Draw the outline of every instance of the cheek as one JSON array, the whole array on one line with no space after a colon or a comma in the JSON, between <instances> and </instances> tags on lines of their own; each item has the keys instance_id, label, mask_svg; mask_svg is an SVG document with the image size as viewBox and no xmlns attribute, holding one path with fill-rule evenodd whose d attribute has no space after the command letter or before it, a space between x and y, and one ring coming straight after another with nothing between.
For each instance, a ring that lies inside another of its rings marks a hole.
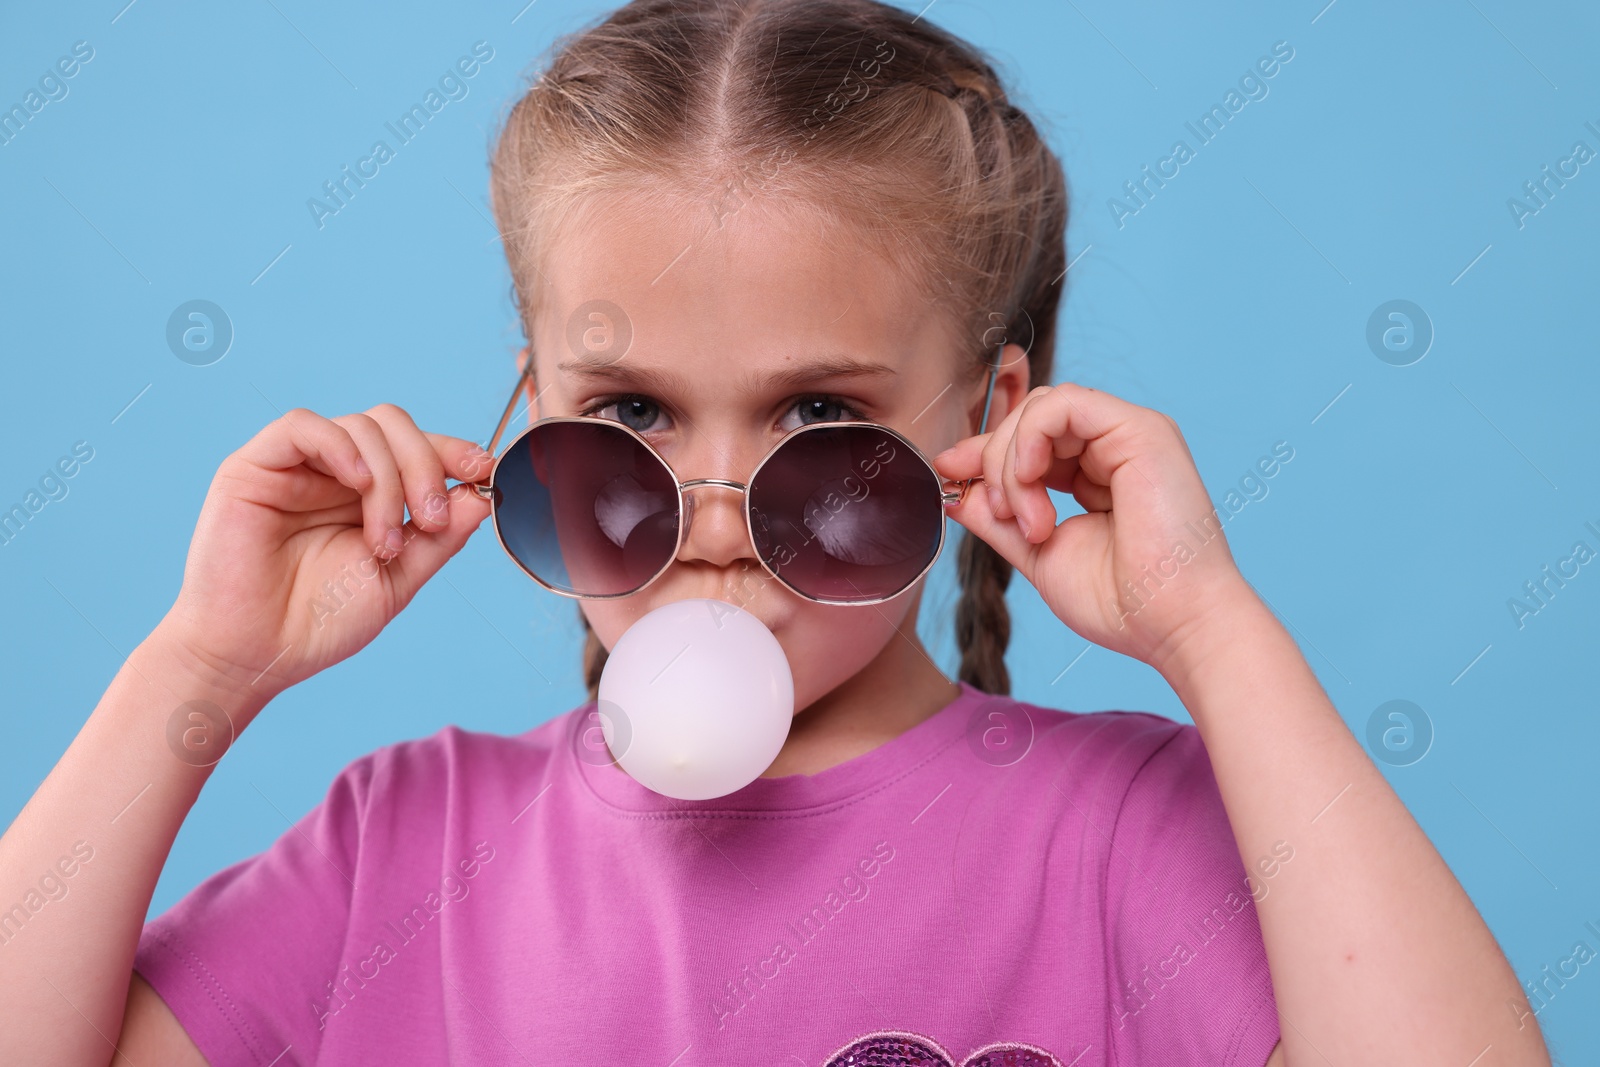
<instances>
[{"instance_id":1,"label":"cheek","mask_svg":"<svg viewBox=\"0 0 1600 1067\"><path fill-rule=\"evenodd\" d=\"M885 604L851 607L808 604L796 611L783 631L777 635L789 661L794 680L796 711L801 711L852 677L879 655L890 640L895 640L895 626L902 623L909 607L910 596Z\"/></svg>"},{"instance_id":2,"label":"cheek","mask_svg":"<svg viewBox=\"0 0 1600 1067\"><path fill-rule=\"evenodd\" d=\"M605 648L612 648L619 637L639 618L646 614L650 606L636 596L613 601L580 601L583 614Z\"/></svg>"}]
</instances>

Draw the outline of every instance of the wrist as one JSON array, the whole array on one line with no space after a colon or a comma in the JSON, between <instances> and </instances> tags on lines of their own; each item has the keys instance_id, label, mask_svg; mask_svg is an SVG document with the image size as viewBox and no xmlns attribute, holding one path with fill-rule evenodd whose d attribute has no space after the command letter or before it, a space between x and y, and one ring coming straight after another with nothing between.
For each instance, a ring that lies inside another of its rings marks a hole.
<instances>
[{"instance_id":1,"label":"wrist","mask_svg":"<svg viewBox=\"0 0 1600 1067\"><path fill-rule=\"evenodd\" d=\"M1205 607L1189 622L1175 631L1150 660L1150 665L1160 673L1172 689L1182 697L1201 681L1210 666L1224 662L1234 655L1247 654L1260 636L1282 630L1275 616L1247 582L1242 578L1204 598Z\"/></svg>"},{"instance_id":2,"label":"wrist","mask_svg":"<svg viewBox=\"0 0 1600 1067\"><path fill-rule=\"evenodd\" d=\"M277 693L267 672L253 672L217 660L178 633L167 620L163 620L135 650L130 660L137 658L136 667L148 682L162 686L179 703L196 700L209 702L222 709L233 723L235 730L241 730Z\"/></svg>"}]
</instances>

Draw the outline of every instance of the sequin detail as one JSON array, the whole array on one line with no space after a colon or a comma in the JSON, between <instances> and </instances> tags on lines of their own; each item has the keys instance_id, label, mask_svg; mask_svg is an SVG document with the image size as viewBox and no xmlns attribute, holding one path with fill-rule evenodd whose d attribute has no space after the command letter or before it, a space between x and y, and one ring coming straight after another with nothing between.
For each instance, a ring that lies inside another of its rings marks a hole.
<instances>
[{"instance_id":1,"label":"sequin detail","mask_svg":"<svg viewBox=\"0 0 1600 1067\"><path fill-rule=\"evenodd\" d=\"M881 1031L862 1036L836 1052L825 1061L824 1067L957 1067L954 1057L934 1040L911 1032ZM1061 1067L1061 1062L1049 1052L1034 1046L1011 1042L1000 1042L979 1048L960 1063L959 1067Z\"/></svg>"}]
</instances>

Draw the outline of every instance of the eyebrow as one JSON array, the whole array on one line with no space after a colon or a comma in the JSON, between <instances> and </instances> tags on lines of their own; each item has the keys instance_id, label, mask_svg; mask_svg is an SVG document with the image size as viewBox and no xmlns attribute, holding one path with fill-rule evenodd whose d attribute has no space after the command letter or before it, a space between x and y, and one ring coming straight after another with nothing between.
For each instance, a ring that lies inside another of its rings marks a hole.
<instances>
[{"instance_id":1,"label":"eyebrow","mask_svg":"<svg viewBox=\"0 0 1600 1067\"><path fill-rule=\"evenodd\" d=\"M898 371L885 364L866 361L847 356L832 356L762 375L748 376L740 390L751 397L771 390L802 387L825 381L844 379L884 379L896 377ZM696 390L683 374L668 370L640 367L621 362L608 363L589 360L567 360L558 364L558 370L568 372L588 380L607 381L653 391L690 395Z\"/></svg>"}]
</instances>

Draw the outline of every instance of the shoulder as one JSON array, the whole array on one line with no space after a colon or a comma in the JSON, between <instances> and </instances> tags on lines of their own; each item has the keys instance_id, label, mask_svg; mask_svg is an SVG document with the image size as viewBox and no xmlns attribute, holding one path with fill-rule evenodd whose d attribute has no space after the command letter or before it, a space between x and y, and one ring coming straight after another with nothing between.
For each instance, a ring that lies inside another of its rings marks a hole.
<instances>
[{"instance_id":1,"label":"shoulder","mask_svg":"<svg viewBox=\"0 0 1600 1067\"><path fill-rule=\"evenodd\" d=\"M1136 841L1149 846L1174 833L1181 835L1205 827L1210 837L1228 829L1208 754L1196 726L1156 714L1132 710L1070 711L1008 697L986 696L971 710L966 744L983 762L1004 763L986 756L985 730L991 740L1010 730L1010 749L1002 779L1016 800L1045 797L1059 807L1062 818L1072 826L1086 822L1109 844Z\"/></svg>"},{"instance_id":2,"label":"shoulder","mask_svg":"<svg viewBox=\"0 0 1600 1067\"><path fill-rule=\"evenodd\" d=\"M968 743L982 747L971 735L977 730L996 727L1018 731L1018 740L1041 757L1033 761L1034 773L1046 773L1081 783L1092 782L1102 789L1120 781L1125 787L1201 767L1209 771L1209 763L1198 730L1192 725L1149 712L1126 710L1072 711L1008 697L987 695L972 708ZM1029 761L1017 755L1018 767Z\"/></svg>"},{"instance_id":3,"label":"shoulder","mask_svg":"<svg viewBox=\"0 0 1600 1067\"><path fill-rule=\"evenodd\" d=\"M590 706L586 703L521 733L510 735L464 729L451 723L429 736L390 743L352 761L334 778L326 803L349 802L362 821L386 809L407 817L431 814L442 818L446 806L492 807L524 795L530 782L543 782L556 770L559 756L570 737L574 719Z\"/></svg>"},{"instance_id":4,"label":"shoulder","mask_svg":"<svg viewBox=\"0 0 1600 1067\"><path fill-rule=\"evenodd\" d=\"M1114 899L1120 888L1141 891L1153 885L1197 884L1207 893L1241 877L1243 873L1232 830L1204 742L1196 726L1149 713L1130 711L1071 712L1017 702L1035 724L1039 758L1027 788L1035 793L1051 787L1070 824L1086 823L1120 862L1112 864L1109 888Z\"/></svg>"}]
</instances>

